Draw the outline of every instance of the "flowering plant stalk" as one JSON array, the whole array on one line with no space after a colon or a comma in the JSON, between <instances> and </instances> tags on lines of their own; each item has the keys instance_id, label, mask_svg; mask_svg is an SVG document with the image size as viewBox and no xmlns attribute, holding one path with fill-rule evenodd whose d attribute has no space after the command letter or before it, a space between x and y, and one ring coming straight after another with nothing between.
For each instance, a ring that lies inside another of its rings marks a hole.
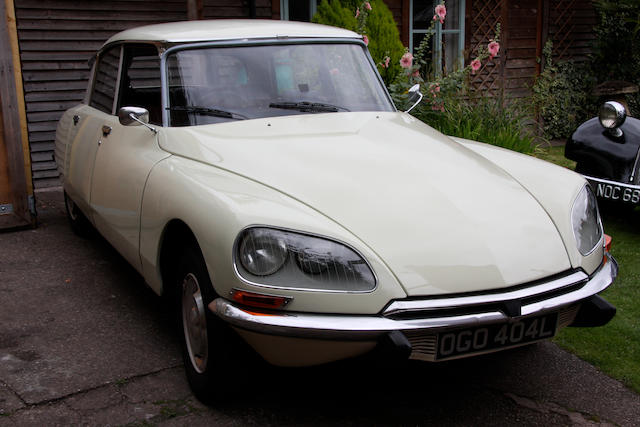
<instances>
[{"instance_id":1,"label":"flowering plant stalk","mask_svg":"<svg viewBox=\"0 0 640 427\"><path fill-rule=\"evenodd\" d=\"M487 59L492 59L498 55L500 48L500 23L496 24L496 33L486 46L482 46L478 49L476 57L466 66L461 69L448 71L445 66L440 74L432 71L432 60L429 54L432 36L435 32L435 26L438 22L442 25L446 16L446 8L444 0L434 10L433 21L413 56L406 48L404 54L400 61L401 67L405 70L389 88L394 102L400 105L405 104L408 97L408 89L416 83L420 83L425 99L425 103L428 108L434 111L445 112L445 98L455 96L462 91L469 76L475 74L480 70Z\"/></svg>"}]
</instances>

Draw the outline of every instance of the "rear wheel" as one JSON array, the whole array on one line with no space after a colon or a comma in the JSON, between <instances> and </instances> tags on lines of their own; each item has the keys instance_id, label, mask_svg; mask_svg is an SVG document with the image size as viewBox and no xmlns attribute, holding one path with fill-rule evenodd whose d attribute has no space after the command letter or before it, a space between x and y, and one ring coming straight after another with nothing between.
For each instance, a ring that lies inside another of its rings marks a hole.
<instances>
[{"instance_id":1,"label":"rear wheel","mask_svg":"<svg viewBox=\"0 0 640 427\"><path fill-rule=\"evenodd\" d=\"M72 229L77 235L84 237L91 237L94 233L94 229L91 223L65 191L64 196L66 212Z\"/></svg>"}]
</instances>

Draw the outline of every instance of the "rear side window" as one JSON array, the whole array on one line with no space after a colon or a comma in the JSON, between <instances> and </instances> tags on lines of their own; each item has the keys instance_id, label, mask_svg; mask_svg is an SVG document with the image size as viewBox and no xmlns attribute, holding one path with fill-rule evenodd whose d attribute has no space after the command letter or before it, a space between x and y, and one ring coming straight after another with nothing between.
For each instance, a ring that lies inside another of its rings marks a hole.
<instances>
[{"instance_id":1,"label":"rear side window","mask_svg":"<svg viewBox=\"0 0 640 427\"><path fill-rule=\"evenodd\" d=\"M108 114L112 114L115 95L116 92L121 46L115 46L102 53L99 58L96 68L95 80L90 100L90 106L95 108Z\"/></svg>"}]
</instances>

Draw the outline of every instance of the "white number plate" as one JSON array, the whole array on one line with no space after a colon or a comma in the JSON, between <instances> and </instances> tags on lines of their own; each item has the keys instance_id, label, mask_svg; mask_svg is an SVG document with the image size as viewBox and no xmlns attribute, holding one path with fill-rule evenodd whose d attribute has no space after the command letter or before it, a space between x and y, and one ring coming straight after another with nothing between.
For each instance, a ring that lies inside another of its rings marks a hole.
<instances>
[{"instance_id":1,"label":"white number plate","mask_svg":"<svg viewBox=\"0 0 640 427\"><path fill-rule=\"evenodd\" d=\"M525 318L516 322L488 325L483 327L445 332L438 335L436 360L442 360L469 354L486 352L550 338L555 335L557 324L557 312L543 316Z\"/></svg>"}]
</instances>

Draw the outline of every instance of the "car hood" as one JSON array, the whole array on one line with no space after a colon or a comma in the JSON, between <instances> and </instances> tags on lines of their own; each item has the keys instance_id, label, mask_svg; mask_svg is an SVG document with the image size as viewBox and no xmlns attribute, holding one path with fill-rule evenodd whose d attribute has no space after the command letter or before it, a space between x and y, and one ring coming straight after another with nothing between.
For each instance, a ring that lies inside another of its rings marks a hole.
<instances>
[{"instance_id":1,"label":"car hood","mask_svg":"<svg viewBox=\"0 0 640 427\"><path fill-rule=\"evenodd\" d=\"M170 152L219 167L271 187L311 207L334 221L356 236L384 261L410 296L444 294L503 288L536 280L569 269L570 263L562 239L547 212L525 188L502 169L483 157L406 114L400 113L331 113L282 117L185 128L166 128L160 132L160 146Z\"/></svg>"}]
</instances>

